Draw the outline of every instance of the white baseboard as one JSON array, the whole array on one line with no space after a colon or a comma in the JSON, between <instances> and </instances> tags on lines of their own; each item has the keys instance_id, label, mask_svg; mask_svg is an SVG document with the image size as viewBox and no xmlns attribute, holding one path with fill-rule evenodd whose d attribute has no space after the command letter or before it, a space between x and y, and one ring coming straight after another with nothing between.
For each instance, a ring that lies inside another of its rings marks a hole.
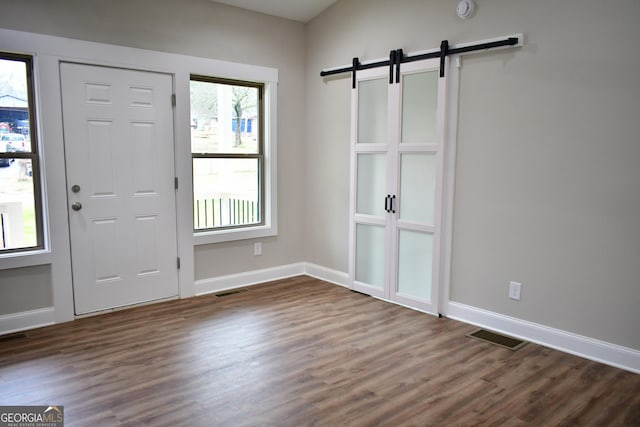
<instances>
[{"instance_id":1,"label":"white baseboard","mask_svg":"<svg viewBox=\"0 0 640 427\"><path fill-rule=\"evenodd\" d=\"M553 328L455 302L449 302L447 306L446 317L502 333L585 358L640 374L640 351Z\"/></svg>"},{"instance_id":2,"label":"white baseboard","mask_svg":"<svg viewBox=\"0 0 640 427\"><path fill-rule=\"evenodd\" d=\"M195 295L198 296L223 291L240 287L251 286L270 281L282 279L299 275L305 274L305 263L295 263L281 266L251 271L205 279L195 281Z\"/></svg>"},{"instance_id":3,"label":"white baseboard","mask_svg":"<svg viewBox=\"0 0 640 427\"><path fill-rule=\"evenodd\" d=\"M325 267L310 263L305 263L304 274L321 280L345 287L349 287L349 277L348 273L343 272L331 269Z\"/></svg>"},{"instance_id":4,"label":"white baseboard","mask_svg":"<svg viewBox=\"0 0 640 427\"><path fill-rule=\"evenodd\" d=\"M52 307L45 308L5 315L0 316L0 335L8 334L54 324L55 323L54 308Z\"/></svg>"},{"instance_id":5,"label":"white baseboard","mask_svg":"<svg viewBox=\"0 0 640 427\"><path fill-rule=\"evenodd\" d=\"M340 271L334 270L311 263L302 262L270 268L257 270L199 280L195 281L195 295L197 296L224 291L240 287L250 286L272 281L300 275L306 275L341 286L348 287L348 274Z\"/></svg>"}]
</instances>

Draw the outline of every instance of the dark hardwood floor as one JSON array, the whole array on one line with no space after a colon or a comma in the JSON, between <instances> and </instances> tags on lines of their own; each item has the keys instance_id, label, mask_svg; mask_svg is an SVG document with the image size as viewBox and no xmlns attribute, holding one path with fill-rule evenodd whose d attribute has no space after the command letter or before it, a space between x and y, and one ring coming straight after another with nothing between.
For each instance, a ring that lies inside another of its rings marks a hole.
<instances>
[{"instance_id":1,"label":"dark hardwood floor","mask_svg":"<svg viewBox=\"0 0 640 427\"><path fill-rule=\"evenodd\" d=\"M527 426L579 425L584 426L640 426L640 376L533 344L514 352L464 336L475 327L444 318L438 318L384 302L304 276L252 287L247 291L220 298L212 295L139 307L30 331L26 339L0 342L0 405L64 405L66 426L108 426L131 425L168 426L464 426L468 425Z\"/></svg>"}]
</instances>

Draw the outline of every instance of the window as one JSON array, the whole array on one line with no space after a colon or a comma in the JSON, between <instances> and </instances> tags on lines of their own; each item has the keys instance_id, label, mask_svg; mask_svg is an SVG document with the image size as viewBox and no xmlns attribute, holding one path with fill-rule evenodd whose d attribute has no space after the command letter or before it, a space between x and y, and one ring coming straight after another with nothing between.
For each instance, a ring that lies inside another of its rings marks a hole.
<instances>
[{"instance_id":1,"label":"window","mask_svg":"<svg viewBox=\"0 0 640 427\"><path fill-rule=\"evenodd\" d=\"M34 100L33 63L31 56L4 53L0 52L0 237L0 254L40 249L44 248L40 172L39 163Z\"/></svg>"},{"instance_id":2,"label":"window","mask_svg":"<svg viewBox=\"0 0 640 427\"><path fill-rule=\"evenodd\" d=\"M264 105L264 84L260 83L212 78L192 75L190 83L192 169L193 175L194 232L229 232L266 226L265 170Z\"/></svg>"}]
</instances>

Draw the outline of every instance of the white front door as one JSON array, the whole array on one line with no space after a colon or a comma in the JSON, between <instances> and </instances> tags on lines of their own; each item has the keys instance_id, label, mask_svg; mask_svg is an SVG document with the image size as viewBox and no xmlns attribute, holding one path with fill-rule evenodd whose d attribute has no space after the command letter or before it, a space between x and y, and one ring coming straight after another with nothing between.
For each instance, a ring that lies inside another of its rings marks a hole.
<instances>
[{"instance_id":1,"label":"white front door","mask_svg":"<svg viewBox=\"0 0 640 427\"><path fill-rule=\"evenodd\" d=\"M81 314L176 296L178 292L176 212L175 200L172 91L172 76L165 74L61 62L61 80L64 134L75 312Z\"/></svg>"}]
</instances>

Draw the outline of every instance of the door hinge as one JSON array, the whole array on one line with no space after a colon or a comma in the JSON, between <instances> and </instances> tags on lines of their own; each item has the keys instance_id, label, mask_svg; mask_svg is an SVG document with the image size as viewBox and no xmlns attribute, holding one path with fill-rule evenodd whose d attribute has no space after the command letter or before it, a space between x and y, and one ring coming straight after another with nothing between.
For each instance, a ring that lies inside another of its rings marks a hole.
<instances>
[{"instance_id":1,"label":"door hinge","mask_svg":"<svg viewBox=\"0 0 640 427\"><path fill-rule=\"evenodd\" d=\"M179 187L178 177L175 177L174 180L175 189L177 190Z\"/></svg>"},{"instance_id":2,"label":"door hinge","mask_svg":"<svg viewBox=\"0 0 640 427\"><path fill-rule=\"evenodd\" d=\"M173 94L172 93L171 100L172 107L175 107L176 105L176 96L177 95Z\"/></svg>"},{"instance_id":3,"label":"door hinge","mask_svg":"<svg viewBox=\"0 0 640 427\"><path fill-rule=\"evenodd\" d=\"M181 261L180 257L177 257L177 269L180 269L181 267Z\"/></svg>"}]
</instances>

